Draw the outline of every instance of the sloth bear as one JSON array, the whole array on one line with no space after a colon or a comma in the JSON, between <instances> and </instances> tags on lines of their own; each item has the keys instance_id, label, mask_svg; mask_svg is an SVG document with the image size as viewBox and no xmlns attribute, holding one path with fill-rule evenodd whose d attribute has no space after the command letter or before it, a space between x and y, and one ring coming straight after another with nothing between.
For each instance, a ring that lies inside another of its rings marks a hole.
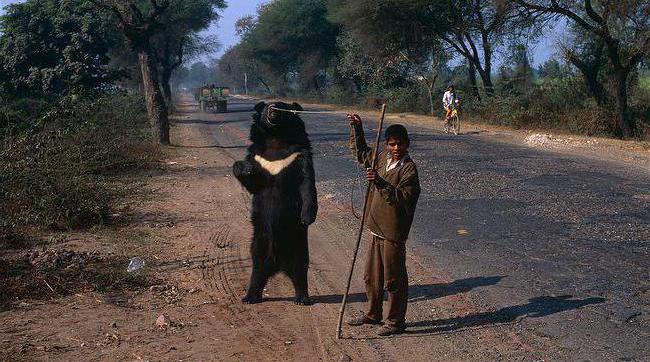
<instances>
[{"instance_id":1,"label":"sloth bear","mask_svg":"<svg viewBox=\"0 0 650 362\"><path fill-rule=\"evenodd\" d=\"M290 104L278 102L268 104L261 102L254 107L253 123L250 130L250 138L252 142L245 160L234 162L233 173L243 186L253 195L251 219L254 231L250 250L253 267L247 294L241 301L248 304L261 302L264 288L269 278L279 272L284 272L291 280L295 289L295 304L308 305L312 303L309 297L307 275L309 263L308 242L308 226L314 222L317 214L317 198L314 172L310 142L303 121L296 114L277 110L281 109L301 111L302 107L296 103Z\"/></svg>"}]
</instances>

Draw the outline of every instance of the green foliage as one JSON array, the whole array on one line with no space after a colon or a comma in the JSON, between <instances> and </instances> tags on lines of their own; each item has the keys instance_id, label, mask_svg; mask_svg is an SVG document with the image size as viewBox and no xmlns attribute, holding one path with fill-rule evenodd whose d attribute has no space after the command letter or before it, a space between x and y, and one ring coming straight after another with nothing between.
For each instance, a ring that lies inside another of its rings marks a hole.
<instances>
[{"instance_id":1,"label":"green foliage","mask_svg":"<svg viewBox=\"0 0 650 362\"><path fill-rule=\"evenodd\" d=\"M281 82L274 85L281 88L289 83L297 84L302 90L311 90L320 91L323 81L323 72L330 64L336 55L336 39L339 29L326 19L327 9L324 0L278 0L261 6L256 24L247 31L243 38L241 51L244 57L262 65L258 70L268 71L261 77Z\"/></svg>"},{"instance_id":2,"label":"green foliage","mask_svg":"<svg viewBox=\"0 0 650 362\"><path fill-rule=\"evenodd\" d=\"M640 88L646 91L650 92L650 73L644 73L639 79L639 84Z\"/></svg>"},{"instance_id":3,"label":"green foliage","mask_svg":"<svg viewBox=\"0 0 650 362\"><path fill-rule=\"evenodd\" d=\"M0 157L3 161L0 165L0 237L20 232L29 226L61 228L65 229L106 222L112 209L119 206L129 194L129 184L122 183L115 175L130 169L141 168L158 156L157 150L151 141L141 96L114 95L101 97L95 101L67 101L43 115L27 130L8 133L4 136Z\"/></svg>"},{"instance_id":4,"label":"green foliage","mask_svg":"<svg viewBox=\"0 0 650 362\"><path fill-rule=\"evenodd\" d=\"M556 58L550 58L538 67L537 73L540 78L550 78L557 79L569 76L573 73L566 64L560 63Z\"/></svg>"},{"instance_id":5,"label":"green foliage","mask_svg":"<svg viewBox=\"0 0 650 362\"><path fill-rule=\"evenodd\" d=\"M207 36L197 35L200 31L204 30L213 22L219 19L221 10L227 7L224 0L179 0L172 1L159 20L164 25L160 31L153 36L152 44L163 72L170 73L188 59L195 57L200 54L215 51L219 46L217 41Z\"/></svg>"},{"instance_id":6,"label":"green foliage","mask_svg":"<svg viewBox=\"0 0 650 362\"><path fill-rule=\"evenodd\" d=\"M576 76L562 79L556 79L548 78L534 86L528 94L511 94L493 98L490 103L468 102L463 102L463 110L465 115L485 122L517 128L529 128L553 129L588 135L608 135L613 131L611 121L612 111L599 107L591 100L581 79Z\"/></svg>"},{"instance_id":7,"label":"green foliage","mask_svg":"<svg viewBox=\"0 0 650 362\"><path fill-rule=\"evenodd\" d=\"M6 14L1 17L0 54L0 86L5 97L11 98L30 97L48 97L71 93L83 93L96 91L106 86L121 76L121 72L107 68L109 61L107 54L110 48L119 43L120 39L114 35L116 31L115 25L106 14L97 12L88 0L27 0L26 2L9 5L6 9Z\"/></svg>"}]
</instances>

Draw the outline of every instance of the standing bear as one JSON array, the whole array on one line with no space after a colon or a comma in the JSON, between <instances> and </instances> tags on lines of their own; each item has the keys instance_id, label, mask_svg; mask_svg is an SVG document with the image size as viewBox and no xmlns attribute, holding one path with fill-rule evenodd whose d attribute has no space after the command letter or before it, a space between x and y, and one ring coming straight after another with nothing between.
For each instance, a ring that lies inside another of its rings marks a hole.
<instances>
[{"instance_id":1,"label":"standing bear","mask_svg":"<svg viewBox=\"0 0 650 362\"><path fill-rule=\"evenodd\" d=\"M242 302L249 304L262 302L262 293L269 278L279 272L284 272L292 281L295 291L295 304L308 305L312 303L309 297L307 275L309 264L308 239L308 226L315 221L318 206L313 163L310 142L303 122L297 114L281 110L301 111L302 107L296 103L290 104L278 102L268 104L261 102L254 107L253 123L250 130L250 138L252 142L245 160L234 162L233 173L243 186L253 195L251 220L253 225L253 238L250 251L253 265L248 291Z\"/></svg>"}]
</instances>

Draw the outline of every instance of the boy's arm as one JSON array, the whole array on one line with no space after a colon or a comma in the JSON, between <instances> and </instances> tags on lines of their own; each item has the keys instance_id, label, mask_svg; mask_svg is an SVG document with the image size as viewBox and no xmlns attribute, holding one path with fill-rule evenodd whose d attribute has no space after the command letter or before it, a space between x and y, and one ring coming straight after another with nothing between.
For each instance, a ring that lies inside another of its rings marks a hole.
<instances>
[{"instance_id":1,"label":"boy's arm","mask_svg":"<svg viewBox=\"0 0 650 362\"><path fill-rule=\"evenodd\" d=\"M398 184L399 185L393 185L387 181L377 176L374 182L376 188L383 199L390 205L400 205L406 207L414 204L419 198L420 191L419 177L414 163L410 163L404 166L406 168L404 173Z\"/></svg>"},{"instance_id":2,"label":"boy's arm","mask_svg":"<svg viewBox=\"0 0 650 362\"><path fill-rule=\"evenodd\" d=\"M359 123L351 123L350 132L350 139L349 146L353 156L357 162L367 168L371 168L372 156L373 152L366 142L362 125L359 121Z\"/></svg>"}]
</instances>

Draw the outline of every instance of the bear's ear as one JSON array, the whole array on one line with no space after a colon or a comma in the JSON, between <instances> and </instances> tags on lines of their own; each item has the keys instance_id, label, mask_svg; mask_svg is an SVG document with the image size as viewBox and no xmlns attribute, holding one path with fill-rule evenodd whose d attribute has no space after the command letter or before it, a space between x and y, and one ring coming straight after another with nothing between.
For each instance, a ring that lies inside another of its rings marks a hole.
<instances>
[{"instance_id":1,"label":"bear's ear","mask_svg":"<svg viewBox=\"0 0 650 362\"><path fill-rule=\"evenodd\" d=\"M290 106L290 110L291 109L298 111L303 111L303 109L301 105L295 102Z\"/></svg>"},{"instance_id":2,"label":"bear's ear","mask_svg":"<svg viewBox=\"0 0 650 362\"><path fill-rule=\"evenodd\" d=\"M266 103L262 101L262 102L257 103L254 107L254 110L260 114L266 105Z\"/></svg>"}]
</instances>

